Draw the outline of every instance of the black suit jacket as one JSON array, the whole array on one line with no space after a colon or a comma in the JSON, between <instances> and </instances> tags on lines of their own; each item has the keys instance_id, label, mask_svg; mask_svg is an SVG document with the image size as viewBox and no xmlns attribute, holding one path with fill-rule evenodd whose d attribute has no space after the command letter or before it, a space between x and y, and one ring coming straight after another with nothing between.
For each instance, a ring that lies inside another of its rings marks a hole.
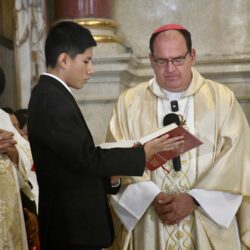
<instances>
[{"instance_id":1,"label":"black suit jacket","mask_svg":"<svg viewBox=\"0 0 250 250\"><path fill-rule=\"evenodd\" d=\"M106 195L113 191L110 185L110 175L142 175L145 164L145 154L143 148L129 149L102 149L95 146L90 132L79 108L71 93L58 81L54 78L43 74L33 90L29 104L28 123L28 130L32 153L36 167L39 187L39 216L41 245L44 250L54 249L54 245L67 246L68 244L94 246L107 246L111 244L113 239L113 227Z\"/></svg>"}]
</instances>

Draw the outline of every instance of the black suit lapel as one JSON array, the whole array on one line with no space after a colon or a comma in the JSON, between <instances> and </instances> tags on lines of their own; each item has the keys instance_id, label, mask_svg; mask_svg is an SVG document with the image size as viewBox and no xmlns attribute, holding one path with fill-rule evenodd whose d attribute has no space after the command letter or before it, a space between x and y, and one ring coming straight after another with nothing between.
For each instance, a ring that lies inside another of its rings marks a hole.
<instances>
[{"instance_id":1,"label":"black suit lapel","mask_svg":"<svg viewBox=\"0 0 250 250\"><path fill-rule=\"evenodd\" d=\"M38 82L44 82L42 81L48 82L60 90L72 103L75 107L81 120L82 120L83 124L87 131L88 131L89 135L92 139L93 140L91 133L83 116L81 111L74 97L66 88L63 84L56 79L52 77L45 75L41 75L40 77L40 81Z\"/></svg>"}]
</instances>

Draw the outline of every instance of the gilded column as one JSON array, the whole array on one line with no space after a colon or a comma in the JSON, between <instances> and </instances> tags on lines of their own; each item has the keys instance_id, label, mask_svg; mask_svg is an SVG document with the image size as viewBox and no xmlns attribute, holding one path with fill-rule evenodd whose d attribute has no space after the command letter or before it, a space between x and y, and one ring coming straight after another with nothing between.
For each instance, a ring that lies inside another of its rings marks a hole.
<instances>
[{"instance_id":1,"label":"gilded column","mask_svg":"<svg viewBox=\"0 0 250 250\"><path fill-rule=\"evenodd\" d=\"M115 35L115 31L117 27L117 25L113 19L112 21L112 0L69 0L71 1L65 0L55 0L54 3L55 13L55 17L56 21L62 20L66 20L68 19L73 20L82 25L90 29L94 36L96 41L100 43L121 43L121 40Z\"/></svg>"}]
</instances>

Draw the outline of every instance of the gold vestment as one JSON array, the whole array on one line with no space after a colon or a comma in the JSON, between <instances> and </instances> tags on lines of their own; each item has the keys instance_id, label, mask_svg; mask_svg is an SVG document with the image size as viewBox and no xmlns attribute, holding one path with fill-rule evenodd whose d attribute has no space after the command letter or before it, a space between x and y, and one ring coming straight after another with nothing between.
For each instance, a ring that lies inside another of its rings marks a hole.
<instances>
[{"instance_id":1,"label":"gold vestment","mask_svg":"<svg viewBox=\"0 0 250 250\"><path fill-rule=\"evenodd\" d=\"M202 250L217 249L221 250L228 249L237 249L236 242L237 223L239 228L241 244L242 249L250 249L250 129L244 114L232 91L223 85L204 78L193 68L193 77L190 85L182 97L193 96L194 100L194 120L196 135L204 144L197 149L196 170L196 181L190 185L190 189L194 188L207 190L228 192L243 195L243 201L237 213L237 222L233 223L227 228L221 227L214 222L204 213L197 208L187 222L194 236L189 235L193 244L185 246L185 240L182 242L184 249L197 249ZM114 141L134 139L139 138L157 128L157 97L151 90L149 81L134 87L121 94L112 116L107 137L107 141ZM116 237L113 246L109 249L122 250L154 250L181 249L177 242L183 235L175 231L174 241L168 226L162 224L151 205L132 231L128 233L114 214L114 220ZM122 181L123 186L141 181L154 180L155 173L145 170L143 177L124 177ZM182 232L186 231L184 219ZM167 191L160 187L162 191Z\"/></svg>"}]
</instances>

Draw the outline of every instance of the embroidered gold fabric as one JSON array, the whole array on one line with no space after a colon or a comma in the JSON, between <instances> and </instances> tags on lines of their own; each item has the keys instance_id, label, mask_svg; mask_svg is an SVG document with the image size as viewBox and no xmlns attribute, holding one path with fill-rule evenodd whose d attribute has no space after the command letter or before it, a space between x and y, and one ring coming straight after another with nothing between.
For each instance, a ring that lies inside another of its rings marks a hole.
<instances>
[{"instance_id":1,"label":"embroidered gold fabric","mask_svg":"<svg viewBox=\"0 0 250 250\"><path fill-rule=\"evenodd\" d=\"M16 182L15 174L13 165L8 158L1 154L0 155L0 249L16 250L20 250L24 249L23 246L23 240L22 235L23 235L21 218L20 216L20 212L22 209L19 202L19 192L20 194L19 188Z\"/></svg>"}]
</instances>

